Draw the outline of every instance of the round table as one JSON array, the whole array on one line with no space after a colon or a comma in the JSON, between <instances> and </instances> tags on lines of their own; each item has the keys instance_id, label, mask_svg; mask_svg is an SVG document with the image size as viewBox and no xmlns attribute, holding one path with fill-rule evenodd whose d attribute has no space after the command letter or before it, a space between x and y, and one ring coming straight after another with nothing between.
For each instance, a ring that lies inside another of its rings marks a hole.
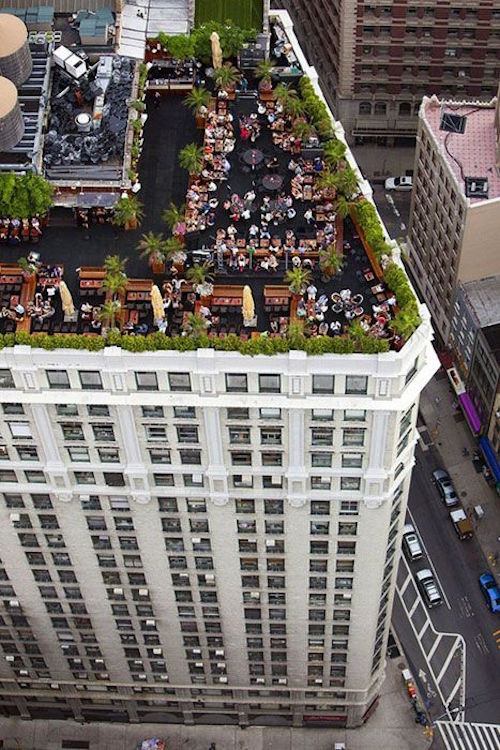
<instances>
[{"instance_id":1,"label":"round table","mask_svg":"<svg viewBox=\"0 0 500 750\"><path fill-rule=\"evenodd\" d=\"M283 177L277 174L267 174L262 179L262 184L264 188L268 191L276 191L280 190L283 184Z\"/></svg>"},{"instance_id":2,"label":"round table","mask_svg":"<svg viewBox=\"0 0 500 750\"><path fill-rule=\"evenodd\" d=\"M245 163L253 168L261 164L264 158L263 152L258 149L247 149L243 154L242 158Z\"/></svg>"}]
</instances>

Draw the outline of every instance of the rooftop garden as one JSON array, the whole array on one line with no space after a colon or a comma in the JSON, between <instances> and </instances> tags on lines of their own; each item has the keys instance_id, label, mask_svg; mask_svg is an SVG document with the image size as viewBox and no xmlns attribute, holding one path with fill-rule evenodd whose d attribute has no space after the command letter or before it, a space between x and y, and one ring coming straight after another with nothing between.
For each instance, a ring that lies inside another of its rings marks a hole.
<instances>
[{"instance_id":1,"label":"rooftop garden","mask_svg":"<svg viewBox=\"0 0 500 750\"><path fill-rule=\"evenodd\" d=\"M163 350L187 351L202 348L271 355L296 349L312 354L360 352L371 354L401 348L420 323L417 304L404 271L394 262L374 205L360 196L357 175L346 159L346 145L336 137L329 112L308 78L300 74L287 42L279 33L273 37L272 58L261 62L255 71L240 71L236 65L236 52L252 33L224 24L205 24L188 37L159 39L165 54L180 59L196 54L206 66L182 103L192 114L195 137L173 155L185 180L185 202L173 201L168 193L163 196L162 227L147 222L150 205L131 192L121 197L114 209L113 222L118 229L116 255L102 250L100 266L79 266L77 285L66 286L67 267L46 265L34 251L14 263L0 266L0 290L3 306L0 315L0 349L18 343L47 349L68 348L95 351L114 345L132 352ZM144 64L139 71L138 100L128 103L141 115L147 105L148 118L138 116L132 154L136 180L146 185L152 167L142 163L141 152L150 127L168 130L172 98L154 106L147 89L148 68ZM30 177L20 189L25 196L39 195L37 204L26 204L27 216L46 213L51 196L43 182L34 187ZM124 247L150 269L144 278L129 278ZM217 30L222 51L218 51L211 34ZM99 243L99 231L93 231L90 244Z\"/></svg>"}]
</instances>

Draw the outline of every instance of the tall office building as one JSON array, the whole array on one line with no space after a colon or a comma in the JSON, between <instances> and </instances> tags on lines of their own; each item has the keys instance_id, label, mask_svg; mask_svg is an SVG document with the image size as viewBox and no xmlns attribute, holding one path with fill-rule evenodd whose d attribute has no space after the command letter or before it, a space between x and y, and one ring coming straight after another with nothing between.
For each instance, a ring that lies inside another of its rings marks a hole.
<instances>
[{"instance_id":1,"label":"tall office building","mask_svg":"<svg viewBox=\"0 0 500 750\"><path fill-rule=\"evenodd\" d=\"M0 645L0 709L7 716L117 721L144 721L307 724L321 721L340 726L358 726L375 706L383 679L387 639L412 465L419 395L437 368L428 311L420 305L421 322L402 348L378 354L329 354L309 356L303 351L254 356L211 349L133 353L112 346L100 351L61 349L54 352L22 344L0 350ZM285 12L278 19L299 63L306 65ZM352 271L373 278L363 259ZM360 184L369 199L369 185Z\"/></svg>"},{"instance_id":2,"label":"tall office building","mask_svg":"<svg viewBox=\"0 0 500 750\"><path fill-rule=\"evenodd\" d=\"M292 16L299 39L310 59L317 69L326 94L338 118L342 121L349 141L359 143L374 142L388 145L411 143L416 134L418 109L423 96L434 94L447 98L472 99L490 99L495 93L499 78L500 30L500 12L494 0L456 2L452 0L416 2L405 0L399 2L350 0L274 0L274 6L287 8Z\"/></svg>"},{"instance_id":3,"label":"tall office building","mask_svg":"<svg viewBox=\"0 0 500 750\"><path fill-rule=\"evenodd\" d=\"M499 105L498 98L484 104L475 101L458 103L424 97L420 112L412 198L407 242L409 260L416 282L432 313L433 322L444 342L448 342L451 326L457 282L468 282L496 275L500 269L498 254L498 228L500 224L500 148Z\"/></svg>"}]
</instances>

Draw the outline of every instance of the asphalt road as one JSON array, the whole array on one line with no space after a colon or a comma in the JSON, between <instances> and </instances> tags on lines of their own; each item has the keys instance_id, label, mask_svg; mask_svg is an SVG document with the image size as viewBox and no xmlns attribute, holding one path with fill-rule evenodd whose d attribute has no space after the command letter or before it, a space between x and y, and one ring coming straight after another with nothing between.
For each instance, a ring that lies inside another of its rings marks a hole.
<instances>
[{"instance_id":1,"label":"asphalt road","mask_svg":"<svg viewBox=\"0 0 500 750\"><path fill-rule=\"evenodd\" d=\"M500 617L490 613L480 592L477 577L488 568L488 564L476 540L459 541L436 489L430 479L433 469L438 468L438 460L433 448L423 453L417 446L417 464L414 468L410 491L409 510L430 558L437 574L439 583L446 600L442 605L429 611L432 623L436 631L462 634L466 644L465 720L477 722L497 722L500 715L500 638L494 633L500 629ZM429 669L407 617L397 597L392 620L416 677L421 669L428 674ZM436 718L444 709L438 698L433 697L429 709L432 718ZM429 567L429 560L425 557L409 566L413 574L420 569ZM458 674L459 658L457 653L453 673Z\"/></svg>"},{"instance_id":2,"label":"asphalt road","mask_svg":"<svg viewBox=\"0 0 500 750\"><path fill-rule=\"evenodd\" d=\"M391 237L394 238L406 237L408 227L411 199L411 192L397 191L386 191L383 184L373 184L373 197L378 210L383 221Z\"/></svg>"}]
</instances>

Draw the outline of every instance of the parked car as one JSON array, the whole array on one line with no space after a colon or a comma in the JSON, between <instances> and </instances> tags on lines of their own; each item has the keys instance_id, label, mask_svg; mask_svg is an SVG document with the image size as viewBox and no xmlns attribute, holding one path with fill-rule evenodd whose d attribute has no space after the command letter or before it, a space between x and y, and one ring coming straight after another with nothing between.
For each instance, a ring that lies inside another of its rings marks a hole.
<instances>
[{"instance_id":1,"label":"parked car","mask_svg":"<svg viewBox=\"0 0 500 750\"><path fill-rule=\"evenodd\" d=\"M404 191L411 191L412 187L412 177L406 176L402 176L398 177L391 177L386 179L384 184L386 190Z\"/></svg>"},{"instance_id":2,"label":"parked car","mask_svg":"<svg viewBox=\"0 0 500 750\"><path fill-rule=\"evenodd\" d=\"M452 511L449 514L455 530L460 540L472 539L473 535L473 527L463 508L459 508Z\"/></svg>"},{"instance_id":3,"label":"parked car","mask_svg":"<svg viewBox=\"0 0 500 750\"><path fill-rule=\"evenodd\" d=\"M495 579L491 573L485 572L478 578L481 591L488 607L492 613L500 613L500 589Z\"/></svg>"},{"instance_id":4,"label":"parked car","mask_svg":"<svg viewBox=\"0 0 500 750\"><path fill-rule=\"evenodd\" d=\"M443 501L447 507L453 507L458 505L459 501L452 481L447 472L441 468L433 472L432 476Z\"/></svg>"},{"instance_id":5,"label":"parked car","mask_svg":"<svg viewBox=\"0 0 500 750\"><path fill-rule=\"evenodd\" d=\"M406 524L403 529L402 545L405 556L410 562L420 559L423 555L421 544L414 527L412 524Z\"/></svg>"},{"instance_id":6,"label":"parked car","mask_svg":"<svg viewBox=\"0 0 500 750\"><path fill-rule=\"evenodd\" d=\"M417 585L421 593L426 604L430 608L440 605L442 602L442 598L433 574L429 569L424 569L416 573Z\"/></svg>"}]
</instances>

